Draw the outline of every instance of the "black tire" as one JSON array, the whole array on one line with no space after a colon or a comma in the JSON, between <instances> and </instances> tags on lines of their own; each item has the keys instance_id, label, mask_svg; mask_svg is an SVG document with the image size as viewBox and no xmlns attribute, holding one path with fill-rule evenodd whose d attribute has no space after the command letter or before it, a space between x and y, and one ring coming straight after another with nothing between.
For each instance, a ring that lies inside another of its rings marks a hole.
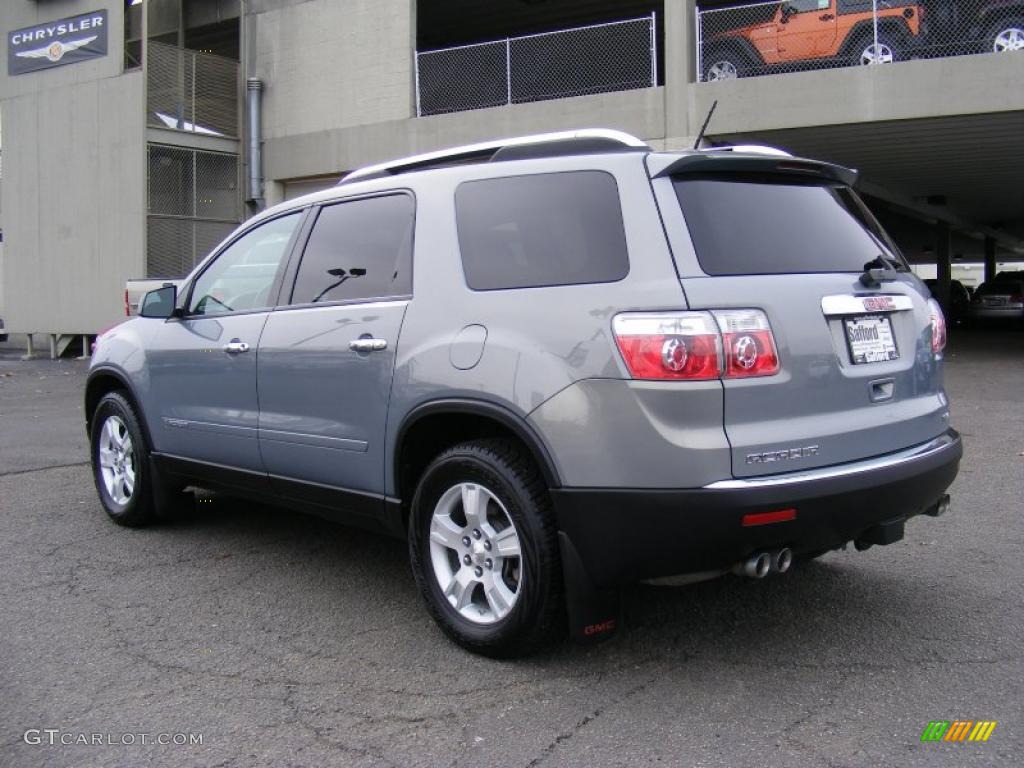
<instances>
[{"instance_id":1,"label":"black tire","mask_svg":"<svg viewBox=\"0 0 1024 768\"><path fill-rule=\"evenodd\" d=\"M545 482L529 454L513 441L501 439L482 439L464 443L448 449L431 462L419 480L412 502L409 529L410 560L417 585L433 618L450 638L469 651L491 657L510 657L526 655L564 631L565 618L562 577L554 518ZM442 497L464 482L484 487L499 502L518 535L521 554L517 597L507 615L489 624L476 623L463 616L446 598L435 574L430 547L430 530L435 511Z\"/></svg>"},{"instance_id":2,"label":"black tire","mask_svg":"<svg viewBox=\"0 0 1024 768\"><path fill-rule=\"evenodd\" d=\"M705 56L704 65L704 70L702 74L703 82L712 82L724 79L734 79L746 76L751 68L751 64L747 57L734 47L723 47L717 49L713 49ZM734 77L724 76L724 74L729 72L731 67Z\"/></svg>"},{"instance_id":3,"label":"black tire","mask_svg":"<svg viewBox=\"0 0 1024 768\"><path fill-rule=\"evenodd\" d=\"M903 37L889 30L880 30L878 34L878 44L880 49L887 49L890 54L892 63L906 59L906 48ZM857 44L854 48L855 63L862 65L868 64L865 58L869 48L874 47L874 36L869 34L859 38Z\"/></svg>"},{"instance_id":4,"label":"black tire","mask_svg":"<svg viewBox=\"0 0 1024 768\"><path fill-rule=\"evenodd\" d=\"M1000 36L1012 30L1016 30L1019 32L1024 32L1024 16L1018 16L1003 19L991 26L988 38L989 44L987 50L993 52L998 52L1011 49L997 48L997 41Z\"/></svg>"},{"instance_id":5,"label":"black tire","mask_svg":"<svg viewBox=\"0 0 1024 768\"><path fill-rule=\"evenodd\" d=\"M92 416L90 441L93 479L102 505L110 518L117 524L130 527L143 526L153 521L155 513L148 462L149 451L133 406L123 392L115 391L102 396ZM117 419L120 423L112 422L119 430L122 426L131 444L127 463L135 473L131 491L127 499L115 499L111 494L104 479L100 456L105 427L110 419Z\"/></svg>"},{"instance_id":6,"label":"black tire","mask_svg":"<svg viewBox=\"0 0 1024 768\"><path fill-rule=\"evenodd\" d=\"M153 474L150 462L150 447L145 438L134 406L124 392L114 391L103 396L97 405L91 421L90 447L93 479L102 505L110 518L117 524L128 527L139 527L152 523L155 519L187 516L195 511L194 495L186 492L182 484L171 484ZM134 485L129 499L123 500L113 498L104 479L100 462L100 450L104 426L111 415L118 418L131 441L132 450L130 462L135 474Z\"/></svg>"}]
</instances>

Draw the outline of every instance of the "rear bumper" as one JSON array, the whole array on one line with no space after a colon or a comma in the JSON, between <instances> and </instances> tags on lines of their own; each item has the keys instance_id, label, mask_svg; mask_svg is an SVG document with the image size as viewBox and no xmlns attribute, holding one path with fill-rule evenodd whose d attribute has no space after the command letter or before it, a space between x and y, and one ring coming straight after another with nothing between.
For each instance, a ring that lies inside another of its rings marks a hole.
<instances>
[{"instance_id":1,"label":"rear bumper","mask_svg":"<svg viewBox=\"0 0 1024 768\"><path fill-rule=\"evenodd\" d=\"M1024 318L1024 309L1020 306L988 307L980 307L972 306L969 310L969 316L974 319L989 320L1011 320Z\"/></svg>"},{"instance_id":2,"label":"rear bumper","mask_svg":"<svg viewBox=\"0 0 1024 768\"><path fill-rule=\"evenodd\" d=\"M860 536L879 523L905 519L927 511L939 501L956 476L962 452L960 436L952 429L939 438L903 451L870 460L796 473L722 482L698 489L596 489L562 488L552 492L559 529L574 550L594 587L609 587L649 578L727 569L757 551L787 547L799 554L837 547ZM746 527L742 524L744 515L795 508L797 517L790 521Z\"/></svg>"}]
</instances>

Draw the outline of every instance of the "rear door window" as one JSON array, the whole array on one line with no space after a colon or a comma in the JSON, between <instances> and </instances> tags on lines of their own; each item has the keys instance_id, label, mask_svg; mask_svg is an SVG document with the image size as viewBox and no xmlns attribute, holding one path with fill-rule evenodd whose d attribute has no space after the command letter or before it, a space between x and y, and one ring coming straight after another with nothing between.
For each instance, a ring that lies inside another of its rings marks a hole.
<instances>
[{"instance_id":1,"label":"rear door window","mask_svg":"<svg viewBox=\"0 0 1024 768\"><path fill-rule=\"evenodd\" d=\"M393 194L385 196L361 199L326 205L320 210L304 250L295 281L291 304L303 304L363 300L410 295L412 288L412 265L414 202L409 194Z\"/></svg>"},{"instance_id":2,"label":"rear door window","mask_svg":"<svg viewBox=\"0 0 1024 768\"><path fill-rule=\"evenodd\" d=\"M455 198L459 241L467 284L474 290L487 290L611 282L625 278L629 268L625 236L617 184L612 175L602 171L577 171L490 179L464 182L457 189Z\"/></svg>"},{"instance_id":3,"label":"rear door window","mask_svg":"<svg viewBox=\"0 0 1024 768\"><path fill-rule=\"evenodd\" d=\"M859 272L880 254L895 262L899 270L907 268L897 249L853 190L846 186L772 179L723 177L675 178L673 184L702 270L709 275L844 272Z\"/></svg>"}]
</instances>

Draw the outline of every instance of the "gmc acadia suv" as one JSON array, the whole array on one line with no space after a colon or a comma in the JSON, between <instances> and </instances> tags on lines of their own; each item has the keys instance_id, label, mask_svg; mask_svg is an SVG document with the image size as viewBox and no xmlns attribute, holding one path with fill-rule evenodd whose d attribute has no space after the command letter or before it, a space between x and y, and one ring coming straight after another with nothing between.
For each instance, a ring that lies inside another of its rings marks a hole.
<instances>
[{"instance_id":1,"label":"gmc acadia suv","mask_svg":"<svg viewBox=\"0 0 1024 768\"><path fill-rule=\"evenodd\" d=\"M141 312L98 338L84 395L95 482L104 509L117 524L138 526L189 505L190 487L204 487L330 517L407 538L413 572L428 609L445 632L464 647L490 656L526 653L567 624L579 639L607 637L618 625L618 587L631 582L679 575L737 573L759 578L853 541L858 549L899 540L908 517L944 512L962 451L941 382L945 326L941 311L855 193L853 171L757 147L658 153L624 133L591 130L476 145L355 171L330 190L282 203L247 221L184 280L146 294Z\"/></svg>"}]
</instances>

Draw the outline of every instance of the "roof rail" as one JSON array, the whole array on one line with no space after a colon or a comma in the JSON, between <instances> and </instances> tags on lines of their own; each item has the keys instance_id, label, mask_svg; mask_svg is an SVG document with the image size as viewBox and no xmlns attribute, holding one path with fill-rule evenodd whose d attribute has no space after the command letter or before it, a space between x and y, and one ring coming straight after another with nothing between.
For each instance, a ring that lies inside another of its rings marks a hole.
<instances>
[{"instance_id":1,"label":"roof rail","mask_svg":"<svg viewBox=\"0 0 1024 768\"><path fill-rule=\"evenodd\" d=\"M611 151L650 150L649 146L639 139L626 133L608 129L579 129L581 130L548 133L496 140L463 146L407 157L358 169L346 175L338 184L362 181L419 170L462 164L536 157L594 153ZM507 151L514 147L523 151Z\"/></svg>"}]
</instances>

